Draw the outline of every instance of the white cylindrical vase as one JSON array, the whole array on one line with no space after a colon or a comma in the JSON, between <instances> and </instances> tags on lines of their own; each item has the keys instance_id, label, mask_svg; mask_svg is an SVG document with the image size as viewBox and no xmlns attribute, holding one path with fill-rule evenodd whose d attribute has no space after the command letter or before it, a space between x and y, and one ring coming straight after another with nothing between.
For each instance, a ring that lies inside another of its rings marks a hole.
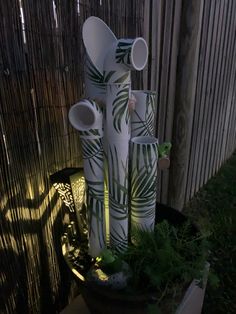
<instances>
[{"instance_id":1,"label":"white cylindrical vase","mask_svg":"<svg viewBox=\"0 0 236 314\"><path fill-rule=\"evenodd\" d=\"M122 252L127 248L128 242L128 176L129 168L128 170L129 151L130 129L130 115L128 105L130 86L129 84L110 84L107 86L106 107L106 116L105 133L107 137L107 150L108 172L109 204L110 237L110 244L112 248Z\"/></svg>"},{"instance_id":2,"label":"white cylindrical vase","mask_svg":"<svg viewBox=\"0 0 236 314\"><path fill-rule=\"evenodd\" d=\"M133 90L131 92L135 99L135 107L131 114L131 138L139 136L155 136L155 131L156 107L156 92L151 91Z\"/></svg>"},{"instance_id":3,"label":"white cylindrical vase","mask_svg":"<svg viewBox=\"0 0 236 314\"><path fill-rule=\"evenodd\" d=\"M69 112L69 120L73 127L79 130L82 148L82 153L84 169L84 173L87 186L87 205L89 244L89 254L93 257L97 257L105 247L105 230L104 207L104 164L103 145L102 141L103 137L103 115L101 110L97 104L93 101L87 100L85 99L72 106Z\"/></svg>"},{"instance_id":4,"label":"white cylindrical vase","mask_svg":"<svg viewBox=\"0 0 236 314\"><path fill-rule=\"evenodd\" d=\"M130 145L131 167L131 198L130 202L131 204L131 231L136 228L144 230L153 231L155 223L155 217L157 186L157 175L158 153L158 142L157 138L153 137L135 137L131 139Z\"/></svg>"},{"instance_id":5,"label":"white cylindrical vase","mask_svg":"<svg viewBox=\"0 0 236 314\"><path fill-rule=\"evenodd\" d=\"M130 71L117 71L113 70L109 71L104 71L100 72L95 66L90 59L88 55L86 55L84 64L85 86L85 97L92 99L104 106L106 101L106 88L108 83L130 83Z\"/></svg>"},{"instance_id":6,"label":"white cylindrical vase","mask_svg":"<svg viewBox=\"0 0 236 314\"><path fill-rule=\"evenodd\" d=\"M105 104L106 86L107 82L122 83L130 80L130 73L126 71L126 72L119 73L115 70L109 69L105 73L104 68L104 61L106 57L108 51L117 41L116 37L111 30L100 18L94 16L90 16L84 23L82 32L83 36L83 40L85 47L86 51L85 66L85 96L95 100L104 105Z\"/></svg>"}]
</instances>

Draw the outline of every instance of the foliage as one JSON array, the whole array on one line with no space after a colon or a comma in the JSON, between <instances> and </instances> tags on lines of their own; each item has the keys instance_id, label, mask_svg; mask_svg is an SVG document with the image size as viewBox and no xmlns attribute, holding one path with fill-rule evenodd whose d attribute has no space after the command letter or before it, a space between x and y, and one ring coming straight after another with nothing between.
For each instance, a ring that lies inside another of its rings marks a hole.
<instances>
[{"instance_id":1,"label":"foliage","mask_svg":"<svg viewBox=\"0 0 236 314\"><path fill-rule=\"evenodd\" d=\"M159 158L167 156L170 152L172 145L170 142L166 142L158 145L158 150Z\"/></svg>"},{"instance_id":2,"label":"foliage","mask_svg":"<svg viewBox=\"0 0 236 314\"><path fill-rule=\"evenodd\" d=\"M96 264L104 271L109 274L112 274L118 272L122 270L122 259L115 254L112 250L108 249L104 249L101 253L96 259Z\"/></svg>"},{"instance_id":3,"label":"foliage","mask_svg":"<svg viewBox=\"0 0 236 314\"><path fill-rule=\"evenodd\" d=\"M123 256L125 260L131 267L133 275L130 283L133 293L142 292L147 292L155 290L159 296L157 304L166 298L172 299L181 297L181 293L186 286L191 282L193 278L201 280L206 260L207 250L207 245L206 236L199 234L193 235L190 224L188 223L177 227L170 225L166 220L156 225L154 232L143 231L136 229L132 235L132 239L135 245L130 245L127 251Z\"/></svg>"}]
</instances>

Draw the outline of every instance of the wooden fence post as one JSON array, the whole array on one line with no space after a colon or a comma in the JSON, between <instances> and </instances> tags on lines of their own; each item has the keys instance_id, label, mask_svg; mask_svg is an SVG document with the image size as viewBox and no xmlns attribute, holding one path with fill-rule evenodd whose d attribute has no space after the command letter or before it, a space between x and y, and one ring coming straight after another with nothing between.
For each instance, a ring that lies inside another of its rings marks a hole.
<instances>
[{"instance_id":1,"label":"wooden fence post","mask_svg":"<svg viewBox=\"0 0 236 314\"><path fill-rule=\"evenodd\" d=\"M175 109L173 125L173 131L172 140L173 146L171 156L171 166L169 180L168 202L171 206L181 210L184 204L187 178L192 130L196 88L200 43L203 12L204 0L182 0L182 10L179 51L177 69L176 86Z\"/></svg>"}]
</instances>

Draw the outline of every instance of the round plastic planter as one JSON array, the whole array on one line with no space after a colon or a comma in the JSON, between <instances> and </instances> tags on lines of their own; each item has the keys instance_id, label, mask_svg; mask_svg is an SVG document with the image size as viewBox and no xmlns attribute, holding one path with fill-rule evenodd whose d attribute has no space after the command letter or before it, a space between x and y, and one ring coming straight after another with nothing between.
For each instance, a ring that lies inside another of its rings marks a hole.
<instances>
[{"instance_id":1,"label":"round plastic planter","mask_svg":"<svg viewBox=\"0 0 236 314\"><path fill-rule=\"evenodd\" d=\"M155 303L156 298L154 294L128 295L118 291L116 291L87 283L84 276L92 264L87 255L84 259L84 265L81 265L81 261L77 262L78 258L72 254L66 256L64 247L63 254L76 279L81 293L89 309L92 314L148 314L147 305L151 303ZM187 290L183 293L183 297L179 304L176 314L200 314L204 297L205 287L201 288L197 286L197 285L194 279ZM156 224L166 219L171 224L175 225L180 225L187 221L187 217L175 209L165 206L161 204L157 204ZM194 236L198 231L197 227L193 224L191 226L191 231ZM205 267L209 269L209 266Z\"/></svg>"}]
</instances>

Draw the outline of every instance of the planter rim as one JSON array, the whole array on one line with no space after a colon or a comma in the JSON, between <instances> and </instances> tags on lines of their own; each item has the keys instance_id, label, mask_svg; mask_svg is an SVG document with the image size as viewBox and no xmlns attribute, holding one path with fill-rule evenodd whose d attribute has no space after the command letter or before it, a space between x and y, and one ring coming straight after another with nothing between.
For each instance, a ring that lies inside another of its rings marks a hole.
<instances>
[{"instance_id":1,"label":"planter rim","mask_svg":"<svg viewBox=\"0 0 236 314\"><path fill-rule=\"evenodd\" d=\"M78 285L85 300L88 295L90 299L92 298L99 299L101 303L106 302L107 298L112 302L118 306L122 304L128 308L133 307L137 308L141 308L148 303L155 303L157 300L155 293L155 290L148 292L143 292L139 291L135 294L125 294L124 291L114 290L110 288L97 285L86 281L86 277L83 276L83 272L77 270L69 260L65 254L63 254L66 261L69 267L75 276ZM174 225L180 225L184 223L189 218L177 210L165 205L157 203L156 219L156 223L160 222L166 219L170 223ZM198 232L199 230L194 223L191 222L191 232L194 234ZM182 298L189 289L187 287L191 287L195 281L193 278L192 282L190 281L188 286L183 290Z\"/></svg>"}]
</instances>

